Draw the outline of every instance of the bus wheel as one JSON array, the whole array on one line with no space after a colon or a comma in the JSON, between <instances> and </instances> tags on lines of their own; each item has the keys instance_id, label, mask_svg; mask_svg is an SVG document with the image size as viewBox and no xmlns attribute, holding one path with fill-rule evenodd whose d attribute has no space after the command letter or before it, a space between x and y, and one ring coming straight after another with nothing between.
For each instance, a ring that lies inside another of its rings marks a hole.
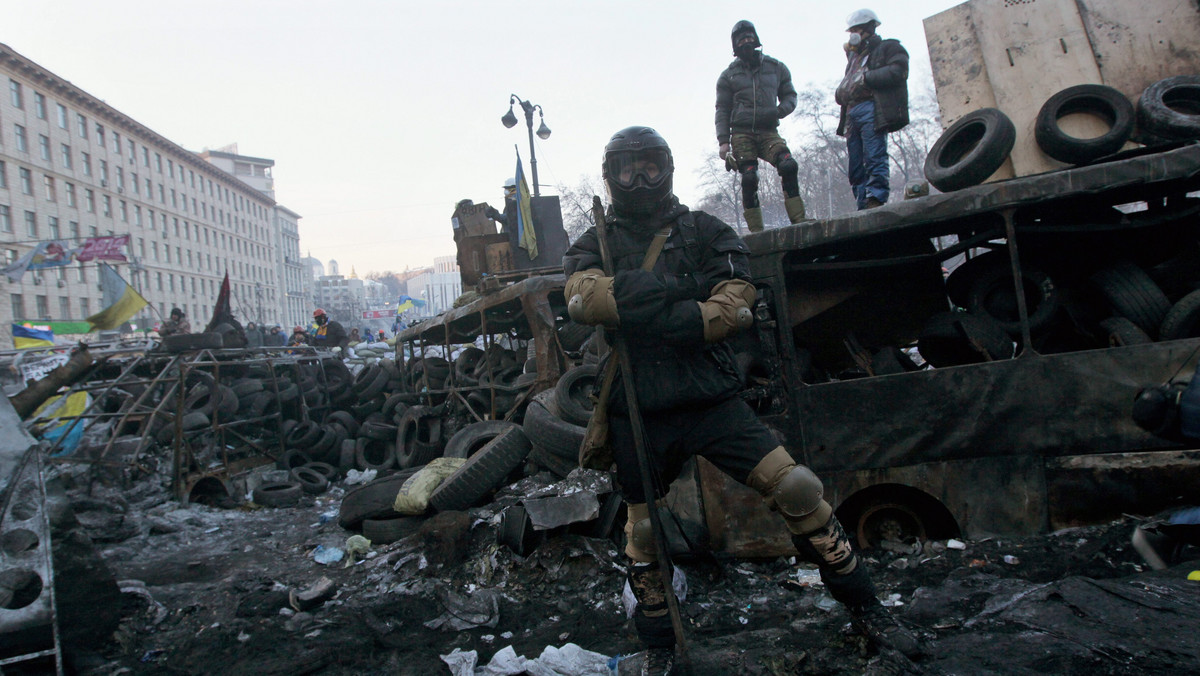
<instances>
[{"instance_id":1,"label":"bus wheel","mask_svg":"<svg viewBox=\"0 0 1200 676\"><path fill-rule=\"evenodd\" d=\"M884 540L908 543L913 541L926 539L926 526L925 521L918 512L906 504L889 500L880 500L867 505L859 514L855 528L858 546L863 549L878 547Z\"/></svg>"}]
</instances>

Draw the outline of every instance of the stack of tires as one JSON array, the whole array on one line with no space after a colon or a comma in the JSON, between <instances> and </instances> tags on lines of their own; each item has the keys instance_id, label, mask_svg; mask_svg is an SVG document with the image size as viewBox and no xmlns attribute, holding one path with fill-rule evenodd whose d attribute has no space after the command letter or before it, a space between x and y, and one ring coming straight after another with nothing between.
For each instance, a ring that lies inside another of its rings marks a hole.
<instances>
[{"instance_id":1,"label":"stack of tires","mask_svg":"<svg viewBox=\"0 0 1200 676\"><path fill-rule=\"evenodd\" d=\"M1200 138L1200 75L1179 75L1158 81L1142 92L1136 106L1121 92L1105 85L1085 84L1069 87L1049 98L1039 111L1034 127L1036 144L1046 156L1070 165L1082 165L1101 161L1117 153L1133 137L1148 145ZM1000 109L984 108L966 114L944 131L927 155L924 170L928 182L943 193L981 184L1002 166L1015 144L1016 130L1011 120ZM1061 127L1062 118L1081 113L1103 120L1108 131L1096 137L1082 138L1071 135Z\"/></svg>"}]
</instances>

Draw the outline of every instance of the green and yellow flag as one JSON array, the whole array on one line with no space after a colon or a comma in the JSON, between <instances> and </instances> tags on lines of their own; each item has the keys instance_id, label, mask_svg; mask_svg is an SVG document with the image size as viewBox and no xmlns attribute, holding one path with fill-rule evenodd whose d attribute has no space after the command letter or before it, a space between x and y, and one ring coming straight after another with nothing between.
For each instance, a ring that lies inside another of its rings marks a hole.
<instances>
[{"instance_id":1,"label":"green and yellow flag","mask_svg":"<svg viewBox=\"0 0 1200 676\"><path fill-rule=\"evenodd\" d=\"M103 300L106 306L103 310L87 318L93 330L111 330L116 329L147 305L147 301L110 266L100 262L100 279L103 292Z\"/></svg>"}]
</instances>

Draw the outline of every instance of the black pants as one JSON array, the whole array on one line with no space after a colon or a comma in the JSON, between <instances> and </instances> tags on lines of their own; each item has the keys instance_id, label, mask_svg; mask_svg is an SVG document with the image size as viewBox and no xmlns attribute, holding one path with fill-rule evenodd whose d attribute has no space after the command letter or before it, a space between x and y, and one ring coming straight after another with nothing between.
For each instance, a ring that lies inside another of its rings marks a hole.
<instances>
[{"instance_id":1,"label":"black pants","mask_svg":"<svg viewBox=\"0 0 1200 676\"><path fill-rule=\"evenodd\" d=\"M678 476L683 464L694 455L702 456L734 479L744 484L750 473L767 454L781 444L772 431L756 417L748 405L737 396L703 408L643 413L648 455L656 498L665 495L668 486ZM611 415L610 432L617 469L617 475L626 503L647 503L643 490L630 419L621 415Z\"/></svg>"}]
</instances>

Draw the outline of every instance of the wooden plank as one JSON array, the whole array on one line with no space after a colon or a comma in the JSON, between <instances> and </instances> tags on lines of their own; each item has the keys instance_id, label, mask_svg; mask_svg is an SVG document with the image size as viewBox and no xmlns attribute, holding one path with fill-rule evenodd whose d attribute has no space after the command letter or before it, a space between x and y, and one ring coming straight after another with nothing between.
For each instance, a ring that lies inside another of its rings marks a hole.
<instances>
[{"instance_id":1,"label":"wooden plank","mask_svg":"<svg viewBox=\"0 0 1200 676\"><path fill-rule=\"evenodd\" d=\"M1102 83L1117 89L1136 102L1146 87L1166 77L1185 74L1200 74L1200 50L1196 47L1200 34L1200 17L1195 0L1145 0L1137 2L1105 0L1076 0L1101 74Z\"/></svg>"}]
</instances>

